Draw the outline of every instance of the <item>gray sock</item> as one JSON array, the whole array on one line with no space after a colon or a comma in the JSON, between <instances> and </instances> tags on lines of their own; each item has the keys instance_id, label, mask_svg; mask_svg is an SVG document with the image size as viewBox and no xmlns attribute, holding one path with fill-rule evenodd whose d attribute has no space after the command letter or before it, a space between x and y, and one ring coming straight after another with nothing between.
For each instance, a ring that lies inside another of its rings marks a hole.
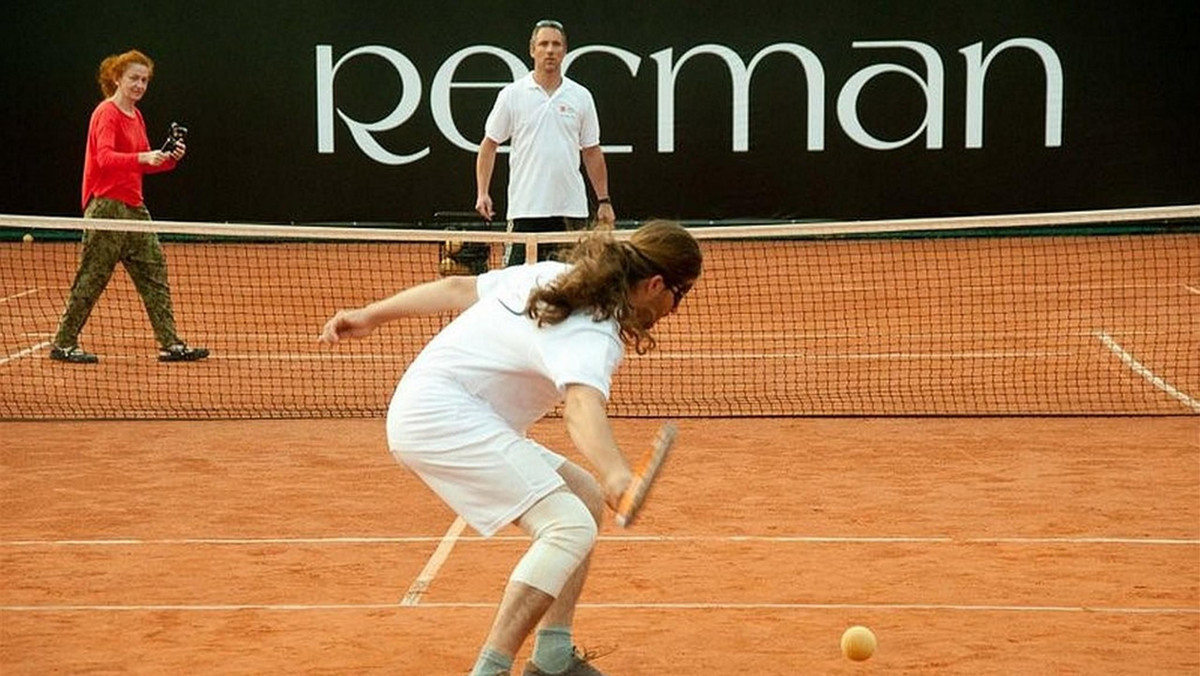
<instances>
[{"instance_id":1,"label":"gray sock","mask_svg":"<svg viewBox=\"0 0 1200 676\"><path fill-rule=\"evenodd\" d=\"M506 656L489 648L485 647L481 652L473 669L469 676L501 676L509 673L513 665L513 661L512 657Z\"/></svg>"},{"instance_id":2,"label":"gray sock","mask_svg":"<svg viewBox=\"0 0 1200 676\"><path fill-rule=\"evenodd\" d=\"M574 648L571 627L559 626L540 629L537 633L532 659L534 663L540 670L551 674L563 672L570 666Z\"/></svg>"}]
</instances>

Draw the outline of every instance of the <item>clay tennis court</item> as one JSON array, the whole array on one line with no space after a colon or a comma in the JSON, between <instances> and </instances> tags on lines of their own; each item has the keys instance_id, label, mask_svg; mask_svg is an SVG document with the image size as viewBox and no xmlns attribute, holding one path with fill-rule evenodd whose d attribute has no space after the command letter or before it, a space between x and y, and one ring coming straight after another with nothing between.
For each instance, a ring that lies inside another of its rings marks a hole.
<instances>
[{"instance_id":1,"label":"clay tennis court","mask_svg":"<svg viewBox=\"0 0 1200 676\"><path fill-rule=\"evenodd\" d=\"M681 417L678 447L641 520L630 531L604 527L577 621L577 640L605 654L595 664L610 674L1015 674L1171 674L1200 672L1200 422L1195 415L933 416L781 417L749 398L761 417ZM515 530L486 541L456 527L454 515L387 455L381 419L338 420L148 420L1 422L0 660L4 673L328 673L466 674L486 631L507 574L526 546ZM894 334L915 344L881 351L877 338L834 336L832 309L802 333L768 325L753 329L780 342L774 350L742 354L765 377L779 372L802 383L799 400L888 394L954 401L956 383L975 401L999 375L961 370L963 344L930 342L928 330ZM254 379L254 355L264 351L248 331L198 333L215 351L211 361L168 372L128 345L147 329L120 275L94 316L108 337L87 343L109 357L95 371L70 376L35 353L0 365L0 379L44 373L57 394L85 384L98 400L130 390L129 382L173 384L196 412L219 400L252 407L274 391L212 384ZM1006 377L1029 378L1024 405L1057 406L1070 386L1054 368L1081 354L1090 374L1138 406L1150 402L1167 414L1195 399L1198 383L1175 379L1171 394L1128 367L1092 331L1070 336L1062 350L1042 351L1036 325L1009 325L997 314L984 347ZM1187 342L1196 340L1197 296L1180 279L1168 288L1123 286L1081 319L1141 355L1153 337L1113 321L1146 305L1161 306ZM664 379L678 389L686 371L714 362L696 347L686 308L674 328L665 323L661 356L636 361L617 378L637 379L665 361ZM399 373L337 380L346 362L308 357L287 362L313 387L290 390L295 397L370 397ZM205 295L185 281L214 263L169 249L181 318L206 314ZM866 663L850 663L838 651L839 634L850 624L867 624L879 635L879 652ZM18 334L30 343L4 346L10 356L46 339L63 289L3 304L10 325L20 300L47 297L45 316ZM284 350L308 355L317 311L278 325L256 323L266 335L291 337ZM973 289L972 301L1020 309L1031 284L1015 272L992 296ZM616 431L632 453L653 436L660 417L618 418ZM711 331L745 340L747 315L724 300L709 309L729 320ZM954 254L946 288L961 288L980 264ZM569 449L560 421L550 418L533 435L554 448ZM1102 285L1104 273L1087 269L1061 285L1069 291ZM1174 248L1184 270L1194 270L1195 237ZM883 380L879 374L917 360L912 379ZM1075 314L1080 303L1029 306L1050 315ZM849 384L814 366L828 362L857 375ZM881 303L868 322L886 320L904 304ZM39 395L13 384L4 397L25 402ZM704 280L715 285L736 272L714 265ZM1194 365L1157 363L1160 372L1194 374ZM1098 394L1085 394L1081 408L1113 404ZM925 328L941 314L903 317ZM704 376L728 379L731 361ZM931 370L945 388L923 385ZM669 400L679 389L649 390ZM375 296L374 282L352 290ZM186 387L203 373L205 388Z\"/></svg>"},{"instance_id":2,"label":"clay tennis court","mask_svg":"<svg viewBox=\"0 0 1200 676\"><path fill-rule=\"evenodd\" d=\"M578 621L578 639L588 647L612 651L596 664L611 674L926 674L1179 674L1200 672L1200 442L1194 417L1155 418L683 420L677 454L639 524L627 531L604 528ZM521 538L446 537L455 518L418 481L390 461L378 421L3 423L3 539L0 543L0 659L6 674L79 673L187 673L466 674L509 571L525 547ZM878 653L867 663L851 663L839 655L839 633L855 622L870 625L880 638ZM415 602L401 603L443 543L452 547ZM655 421L618 421L623 439L648 438ZM547 421L535 435L560 448L566 441L557 421Z\"/></svg>"}]
</instances>

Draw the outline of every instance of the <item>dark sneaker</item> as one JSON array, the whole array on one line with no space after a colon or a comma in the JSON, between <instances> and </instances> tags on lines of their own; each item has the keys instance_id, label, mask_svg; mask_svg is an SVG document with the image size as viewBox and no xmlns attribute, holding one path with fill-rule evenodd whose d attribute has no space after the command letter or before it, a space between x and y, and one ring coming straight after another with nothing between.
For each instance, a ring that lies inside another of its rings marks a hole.
<instances>
[{"instance_id":1,"label":"dark sneaker","mask_svg":"<svg viewBox=\"0 0 1200 676\"><path fill-rule=\"evenodd\" d=\"M49 355L52 360L80 364L91 364L99 362L98 356L86 352L76 345L65 348L53 346Z\"/></svg>"},{"instance_id":2,"label":"dark sneaker","mask_svg":"<svg viewBox=\"0 0 1200 676\"><path fill-rule=\"evenodd\" d=\"M202 360L209 356L209 350L201 347L192 348L181 342L159 350L158 360L164 362L186 362Z\"/></svg>"},{"instance_id":3,"label":"dark sneaker","mask_svg":"<svg viewBox=\"0 0 1200 676\"><path fill-rule=\"evenodd\" d=\"M582 653L575 647L569 667L564 671L551 673L540 670L531 661L527 663L524 672L524 676L605 676L602 672L589 665L589 661L599 656L593 652Z\"/></svg>"}]
</instances>

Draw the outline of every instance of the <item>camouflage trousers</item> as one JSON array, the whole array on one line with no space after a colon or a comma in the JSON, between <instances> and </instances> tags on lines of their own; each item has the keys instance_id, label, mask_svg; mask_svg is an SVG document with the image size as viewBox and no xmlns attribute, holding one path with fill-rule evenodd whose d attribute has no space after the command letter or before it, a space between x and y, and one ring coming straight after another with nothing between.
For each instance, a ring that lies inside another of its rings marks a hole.
<instances>
[{"instance_id":1,"label":"camouflage trousers","mask_svg":"<svg viewBox=\"0 0 1200 676\"><path fill-rule=\"evenodd\" d=\"M178 343L165 258L156 233L85 230L80 264L54 342L59 347L74 346L97 301L111 279L117 263L122 263L132 280L143 302L159 345L165 347ZM105 219L150 220L150 214L145 207L131 207L119 201L92 197L84 213L84 218Z\"/></svg>"}]
</instances>

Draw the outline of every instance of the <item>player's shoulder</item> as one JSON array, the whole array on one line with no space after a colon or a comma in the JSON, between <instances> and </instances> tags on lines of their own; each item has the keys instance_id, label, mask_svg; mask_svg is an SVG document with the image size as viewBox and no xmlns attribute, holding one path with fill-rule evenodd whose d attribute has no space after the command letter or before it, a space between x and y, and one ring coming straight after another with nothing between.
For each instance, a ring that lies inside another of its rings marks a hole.
<instances>
[{"instance_id":1,"label":"player's shoulder","mask_svg":"<svg viewBox=\"0 0 1200 676\"><path fill-rule=\"evenodd\" d=\"M550 284L569 268L568 264L556 261L544 261L529 265L519 265L488 271L477 278L477 291L481 297L507 291L515 291L526 295L534 287Z\"/></svg>"},{"instance_id":2,"label":"player's shoulder","mask_svg":"<svg viewBox=\"0 0 1200 676\"><path fill-rule=\"evenodd\" d=\"M570 264L559 261L546 260L531 264L524 264L495 269L485 273L486 275L521 276L528 276L540 278L547 276L556 276L570 268Z\"/></svg>"},{"instance_id":3,"label":"player's shoulder","mask_svg":"<svg viewBox=\"0 0 1200 676\"><path fill-rule=\"evenodd\" d=\"M543 278L547 277L554 278L569 270L572 266L564 262L553 260L547 260L545 261L540 261L533 265L524 267L531 268L539 278Z\"/></svg>"},{"instance_id":4,"label":"player's shoulder","mask_svg":"<svg viewBox=\"0 0 1200 676\"><path fill-rule=\"evenodd\" d=\"M541 261L531 265L518 266L522 271L522 276L531 287L541 287L552 283L570 269L571 265L558 261Z\"/></svg>"},{"instance_id":5,"label":"player's shoulder","mask_svg":"<svg viewBox=\"0 0 1200 676\"><path fill-rule=\"evenodd\" d=\"M540 327L547 340L562 341L581 349L586 345L594 347L604 346L604 354L610 354L619 359L623 353L624 347L620 337L620 326L615 318L597 318L591 308L579 308L559 323Z\"/></svg>"}]
</instances>

